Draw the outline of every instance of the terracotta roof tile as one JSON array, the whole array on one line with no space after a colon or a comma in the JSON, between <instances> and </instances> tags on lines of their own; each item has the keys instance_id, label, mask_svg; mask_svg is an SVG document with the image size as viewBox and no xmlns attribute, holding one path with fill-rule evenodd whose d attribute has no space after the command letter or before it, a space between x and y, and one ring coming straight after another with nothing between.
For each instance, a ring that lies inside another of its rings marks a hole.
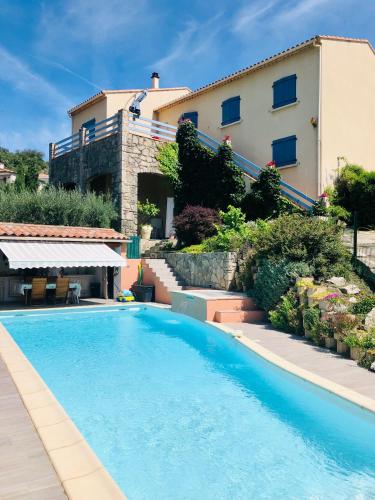
<instances>
[{"instance_id":1,"label":"terracotta roof tile","mask_svg":"<svg viewBox=\"0 0 375 500\"><path fill-rule=\"evenodd\" d=\"M0 236L26 237L47 238L77 238L110 240L108 239L126 240L126 238L123 234L119 233L112 229L108 228L96 228L82 227L62 226L27 224L18 223L0 222Z\"/></svg>"}]
</instances>

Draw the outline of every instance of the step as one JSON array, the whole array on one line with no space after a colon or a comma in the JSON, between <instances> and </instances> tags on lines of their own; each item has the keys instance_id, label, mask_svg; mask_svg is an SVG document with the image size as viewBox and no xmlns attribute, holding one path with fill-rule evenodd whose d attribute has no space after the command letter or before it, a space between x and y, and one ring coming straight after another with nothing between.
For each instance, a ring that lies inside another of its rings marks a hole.
<instances>
[{"instance_id":1,"label":"step","mask_svg":"<svg viewBox=\"0 0 375 500\"><path fill-rule=\"evenodd\" d=\"M214 317L214 321L220 323L226 323L247 322L247 323L264 321L266 316L264 311L256 310L217 310Z\"/></svg>"},{"instance_id":2,"label":"step","mask_svg":"<svg viewBox=\"0 0 375 500\"><path fill-rule=\"evenodd\" d=\"M238 311L259 310L254 301L251 297L241 297L239 298L230 298L216 299L215 302L216 310L227 310Z\"/></svg>"}]
</instances>

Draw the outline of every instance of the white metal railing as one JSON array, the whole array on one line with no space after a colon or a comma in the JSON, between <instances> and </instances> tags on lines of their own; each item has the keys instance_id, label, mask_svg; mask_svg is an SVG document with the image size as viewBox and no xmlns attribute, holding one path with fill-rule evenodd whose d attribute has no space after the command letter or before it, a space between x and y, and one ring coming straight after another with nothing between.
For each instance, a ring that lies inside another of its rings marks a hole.
<instances>
[{"instance_id":1,"label":"white metal railing","mask_svg":"<svg viewBox=\"0 0 375 500\"><path fill-rule=\"evenodd\" d=\"M158 121L143 117L138 117L135 115L130 114L127 124L129 131L143 134L155 139L162 139L170 141L175 141L177 127L163 122Z\"/></svg>"}]
</instances>

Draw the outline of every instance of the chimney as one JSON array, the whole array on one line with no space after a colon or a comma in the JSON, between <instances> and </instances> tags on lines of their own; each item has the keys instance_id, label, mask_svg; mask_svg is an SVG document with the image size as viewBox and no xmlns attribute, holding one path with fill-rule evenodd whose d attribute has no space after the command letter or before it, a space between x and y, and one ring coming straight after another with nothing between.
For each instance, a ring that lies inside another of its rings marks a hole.
<instances>
[{"instance_id":1,"label":"chimney","mask_svg":"<svg viewBox=\"0 0 375 500\"><path fill-rule=\"evenodd\" d=\"M151 88L154 89L158 89L159 87L159 74L157 72L153 72L151 76Z\"/></svg>"}]
</instances>

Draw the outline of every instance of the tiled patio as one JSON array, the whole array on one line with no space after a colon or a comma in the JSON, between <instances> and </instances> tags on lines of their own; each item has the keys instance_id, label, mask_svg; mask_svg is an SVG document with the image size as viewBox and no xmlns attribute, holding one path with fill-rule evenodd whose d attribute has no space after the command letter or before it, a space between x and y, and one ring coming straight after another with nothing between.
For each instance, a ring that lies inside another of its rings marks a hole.
<instances>
[{"instance_id":1,"label":"tiled patio","mask_svg":"<svg viewBox=\"0 0 375 500\"><path fill-rule=\"evenodd\" d=\"M17 389L4 363L0 357L0 500L67 500L66 495L28 413L21 399Z\"/></svg>"}]
</instances>

